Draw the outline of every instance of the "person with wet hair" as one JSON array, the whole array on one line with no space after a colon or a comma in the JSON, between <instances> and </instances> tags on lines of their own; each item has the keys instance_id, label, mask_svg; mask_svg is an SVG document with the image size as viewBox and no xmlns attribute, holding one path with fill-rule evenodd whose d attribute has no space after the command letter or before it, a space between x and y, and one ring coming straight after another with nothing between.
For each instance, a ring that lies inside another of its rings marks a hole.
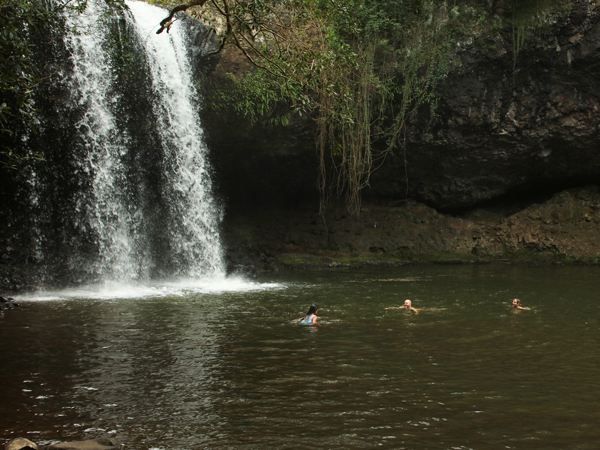
<instances>
[{"instance_id":1,"label":"person with wet hair","mask_svg":"<svg viewBox=\"0 0 600 450\"><path fill-rule=\"evenodd\" d=\"M397 307L388 307L384 309L405 309L410 311L414 311L416 315L417 314L419 313L417 309L413 307L412 308L412 304L411 300L407 299L404 302L403 306Z\"/></svg>"},{"instance_id":2,"label":"person with wet hair","mask_svg":"<svg viewBox=\"0 0 600 450\"><path fill-rule=\"evenodd\" d=\"M522 310L530 310L530 308L524 307L521 306L521 300L516 298L512 300L512 307L513 309Z\"/></svg>"},{"instance_id":3,"label":"person with wet hair","mask_svg":"<svg viewBox=\"0 0 600 450\"><path fill-rule=\"evenodd\" d=\"M316 304L312 304L314 305L311 305L306 315L303 317L297 320L297 323L308 324L317 324L318 326L317 322L318 316L317 318L318 307Z\"/></svg>"}]
</instances>

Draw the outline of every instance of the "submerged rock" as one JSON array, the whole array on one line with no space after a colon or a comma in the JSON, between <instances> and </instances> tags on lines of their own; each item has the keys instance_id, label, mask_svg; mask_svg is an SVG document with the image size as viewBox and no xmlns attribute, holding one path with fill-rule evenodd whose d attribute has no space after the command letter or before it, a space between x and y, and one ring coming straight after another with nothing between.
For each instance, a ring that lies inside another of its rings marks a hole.
<instances>
[{"instance_id":1,"label":"submerged rock","mask_svg":"<svg viewBox=\"0 0 600 450\"><path fill-rule=\"evenodd\" d=\"M13 309L17 307L20 307L20 304L15 302L13 298L8 298L0 297L0 311L6 309Z\"/></svg>"},{"instance_id":2,"label":"submerged rock","mask_svg":"<svg viewBox=\"0 0 600 450\"><path fill-rule=\"evenodd\" d=\"M77 441L54 444L49 446L44 450L109 450L113 450L119 445L116 440L107 438L101 438L93 440Z\"/></svg>"},{"instance_id":3,"label":"submerged rock","mask_svg":"<svg viewBox=\"0 0 600 450\"><path fill-rule=\"evenodd\" d=\"M19 437L8 442L3 449L8 450L87 450L113 450L118 447L123 447L115 439L107 438L100 438L89 440L68 442L53 444L46 446L39 446L28 439Z\"/></svg>"}]
</instances>

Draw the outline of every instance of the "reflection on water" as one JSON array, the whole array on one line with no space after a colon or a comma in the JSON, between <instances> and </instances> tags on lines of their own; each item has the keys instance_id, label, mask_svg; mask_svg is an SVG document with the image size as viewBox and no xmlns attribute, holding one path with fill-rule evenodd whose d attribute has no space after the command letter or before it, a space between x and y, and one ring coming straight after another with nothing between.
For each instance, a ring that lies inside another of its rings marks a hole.
<instances>
[{"instance_id":1,"label":"reflection on water","mask_svg":"<svg viewBox=\"0 0 600 450\"><path fill-rule=\"evenodd\" d=\"M133 449L264 448L299 448L490 449L597 449L600 442L600 401L597 394L600 384L598 353L600 303L597 299L597 267L537 267L492 265L411 267L345 272L306 272L273 274L252 284L239 279L237 288L160 284L137 296L51 293L43 303L24 296L21 310L8 311L0 321L1 363L0 442L22 435L40 443L113 435ZM318 303L320 327L302 326L293 323L313 303ZM409 297L420 314L384 308L401 305ZM531 310L515 314L508 306L516 296Z\"/></svg>"}]
</instances>

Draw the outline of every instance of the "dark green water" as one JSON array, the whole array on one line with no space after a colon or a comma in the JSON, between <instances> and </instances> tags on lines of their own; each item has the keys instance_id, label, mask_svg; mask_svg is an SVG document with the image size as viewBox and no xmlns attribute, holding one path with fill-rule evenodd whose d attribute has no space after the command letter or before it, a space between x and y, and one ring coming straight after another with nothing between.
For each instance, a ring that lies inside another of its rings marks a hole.
<instances>
[{"instance_id":1,"label":"dark green water","mask_svg":"<svg viewBox=\"0 0 600 450\"><path fill-rule=\"evenodd\" d=\"M600 449L600 328L599 267L485 265L481 266L434 266L337 272L306 272L280 273L258 280L269 285L262 289L123 299L22 300L23 309L6 312L0 323L0 444L19 435L41 443L114 436L129 449L274 448L515 449ZM320 328L293 324L313 302L319 303ZM399 305L409 297L420 314L384 308ZM507 307L514 296L532 310L516 312Z\"/></svg>"}]
</instances>

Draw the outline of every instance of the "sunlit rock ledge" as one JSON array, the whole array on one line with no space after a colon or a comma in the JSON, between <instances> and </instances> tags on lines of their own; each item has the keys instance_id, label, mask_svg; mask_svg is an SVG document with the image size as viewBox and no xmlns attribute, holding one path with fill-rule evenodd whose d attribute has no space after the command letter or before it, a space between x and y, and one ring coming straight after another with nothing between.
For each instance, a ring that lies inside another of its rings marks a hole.
<instances>
[{"instance_id":1,"label":"sunlit rock ledge","mask_svg":"<svg viewBox=\"0 0 600 450\"><path fill-rule=\"evenodd\" d=\"M313 268L326 269L373 266L399 265L417 263L453 263L528 262L600 264L600 190L596 185L561 192L543 202L524 205L513 204L510 210L506 204L488 205L460 215L443 214L424 204L412 200L387 204L365 203L359 220L349 217L342 208L330 210L324 224L314 207L280 208L228 217L225 222L223 237L227 246L230 267L251 267L258 271Z\"/></svg>"}]
</instances>

